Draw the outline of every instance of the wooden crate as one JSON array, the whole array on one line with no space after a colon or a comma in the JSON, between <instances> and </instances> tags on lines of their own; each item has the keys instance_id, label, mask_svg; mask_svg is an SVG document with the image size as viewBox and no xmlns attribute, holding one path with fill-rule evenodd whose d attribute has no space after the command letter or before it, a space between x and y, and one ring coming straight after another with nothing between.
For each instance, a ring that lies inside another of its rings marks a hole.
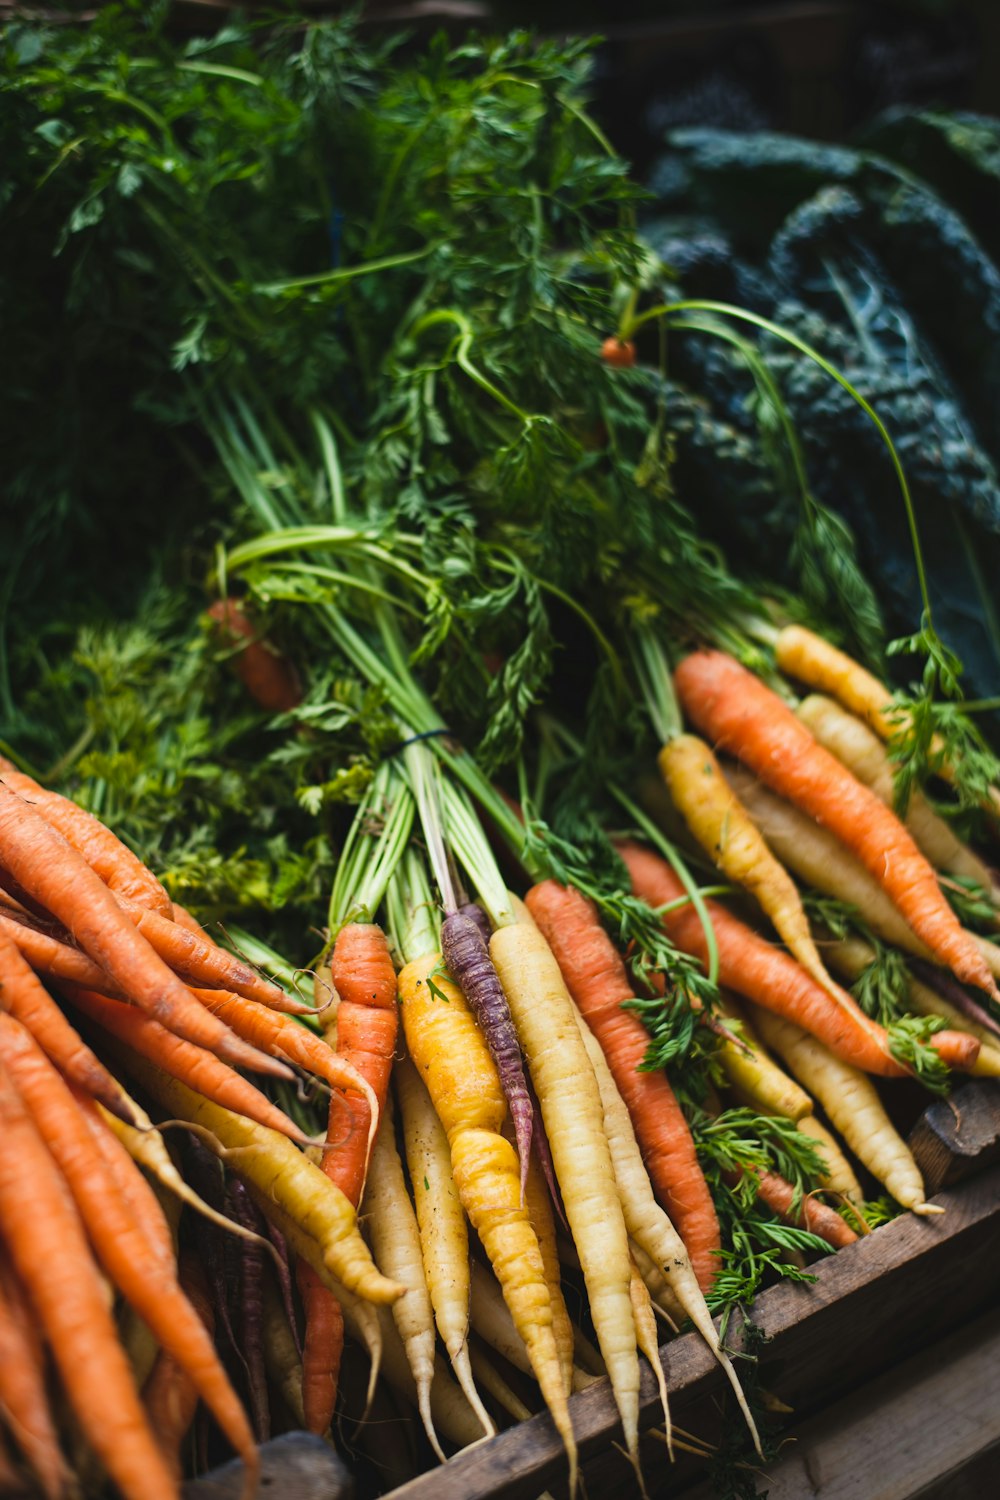
<instances>
[{"instance_id":1,"label":"wooden crate","mask_svg":"<svg viewBox=\"0 0 1000 1500\"><path fill-rule=\"evenodd\" d=\"M1000 1348L1000 1085L970 1083L924 1111L910 1137L930 1191L946 1212L932 1219L905 1215L815 1266L811 1285L779 1284L758 1297L751 1316L767 1341L759 1352L759 1378L765 1391L792 1410L797 1423L930 1348L994 1308ZM538 1416L453 1457L449 1462L392 1491L388 1500L532 1500L547 1490L559 1495L565 1467L561 1444L547 1416ZM697 1334L673 1340L662 1349L674 1424L716 1443L724 1420L737 1424L719 1367ZM638 1494L634 1479L618 1448L618 1419L605 1381L571 1399L587 1494L604 1500ZM286 1500L347 1500L351 1478L319 1440L295 1434L265 1446L269 1482L264 1489ZM642 1465L651 1497L682 1495L708 1500L703 1463L680 1456L671 1466L662 1443L645 1438ZM221 1500L239 1493L239 1464L185 1486L186 1500ZM641 1425L647 1429L663 1421L654 1384L647 1370L641 1390ZM982 1338L970 1335L955 1355L970 1380L984 1360ZM943 1377L930 1361L928 1392ZM739 1348L742 1336L740 1327L730 1329L729 1346ZM796 1494L794 1474L784 1494ZM920 1384L919 1368L908 1377Z\"/></svg>"}]
</instances>

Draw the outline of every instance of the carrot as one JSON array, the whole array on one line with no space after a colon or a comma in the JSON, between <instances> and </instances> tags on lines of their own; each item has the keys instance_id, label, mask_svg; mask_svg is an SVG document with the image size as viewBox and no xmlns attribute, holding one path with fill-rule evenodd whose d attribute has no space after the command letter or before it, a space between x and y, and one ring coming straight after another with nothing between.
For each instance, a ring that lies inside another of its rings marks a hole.
<instances>
[{"instance_id":1,"label":"carrot","mask_svg":"<svg viewBox=\"0 0 1000 1500\"><path fill-rule=\"evenodd\" d=\"M561 1268L553 1209L553 1199L536 1151L532 1153L526 1182L525 1197L530 1223L536 1234L542 1259L543 1271L549 1291L555 1341L563 1372L564 1386L568 1394L572 1390L574 1343L573 1327L562 1290Z\"/></svg>"},{"instance_id":2,"label":"carrot","mask_svg":"<svg viewBox=\"0 0 1000 1500\"><path fill-rule=\"evenodd\" d=\"M238 1283L235 1302L238 1315L239 1342L238 1347L246 1378L246 1389L250 1418L254 1434L258 1442L266 1442L271 1434L271 1416L264 1350L264 1293L265 1277L264 1250L267 1243L262 1233L264 1221L245 1184L234 1174L226 1180L225 1201L230 1217L257 1238L244 1238L238 1248Z\"/></svg>"},{"instance_id":3,"label":"carrot","mask_svg":"<svg viewBox=\"0 0 1000 1500\"><path fill-rule=\"evenodd\" d=\"M274 1064L232 1034L217 1019L207 1014L126 918L114 896L87 863L38 815L0 784L0 859L23 886L65 925L86 953L107 971L122 990L168 1028L240 1066L273 1072ZM176 925L154 917L168 928Z\"/></svg>"},{"instance_id":4,"label":"carrot","mask_svg":"<svg viewBox=\"0 0 1000 1500\"><path fill-rule=\"evenodd\" d=\"M313 1008L284 993L280 987L266 979L248 964L228 953L205 934L196 932L183 923L164 921L158 914L147 911L135 903L121 898L118 904L160 958L188 984L229 991L280 1012L292 1015L313 1015Z\"/></svg>"},{"instance_id":5,"label":"carrot","mask_svg":"<svg viewBox=\"0 0 1000 1500\"><path fill-rule=\"evenodd\" d=\"M871 929L890 943L917 957L934 963L934 955L908 925L873 876L833 834L787 802L767 791L743 767L727 767L727 778L731 780L786 863L807 883L859 909ZM967 936L975 944L992 973L1000 978L1000 947L971 932Z\"/></svg>"},{"instance_id":6,"label":"carrot","mask_svg":"<svg viewBox=\"0 0 1000 1500\"><path fill-rule=\"evenodd\" d=\"M18 1019L31 1033L64 1075L129 1123L134 1122L123 1092L114 1078L78 1035L27 964L16 946L0 930L0 1007Z\"/></svg>"},{"instance_id":7,"label":"carrot","mask_svg":"<svg viewBox=\"0 0 1000 1500\"><path fill-rule=\"evenodd\" d=\"M374 1255L386 1272L406 1288L406 1293L393 1307L393 1318L403 1344L416 1387L418 1408L428 1439L441 1462L446 1461L434 1428L430 1405L430 1390L434 1374L435 1323L423 1267L419 1230L396 1146L391 1096L386 1103L385 1124L376 1137L362 1206Z\"/></svg>"},{"instance_id":8,"label":"carrot","mask_svg":"<svg viewBox=\"0 0 1000 1500\"><path fill-rule=\"evenodd\" d=\"M630 1292L631 1272L626 1232L605 1133L599 1089L578 1029L575 1010L552 951L536 927L518 923L497 929L490 942L490 954L503 985L539 1102L566 1214L583 1272L591 1315L623 1426L626 1448L633 1462L637 1464L639 1367Z\"/></svg>"},{"instance_id":9,"label":"carrot","mask_svg":"<svg viewBox=\"0 0 1000 1500\"><path fill-rule=\"evenodd\" d=\"M1000 992L979 952L942 895L933 870L895 815L819 744L786 704L757 678L722 651L698 651L685 658L674 673L678 696L695 724L719 746L737 755L766 783L833 831L855 854L886 891L912 927L942 963L952 968L959 978L984 990L1000 1003Z\"/></svg>"},{"instance_id":10,"label":"carrot","mask_svg":"<svg viewBox=\"0 0 1000 1500\"><path fill-rule=\"evenodd\" d=\"M895 1130L871 1082L865 1075L832 1054L818 1040L782 1017L760 1011L757 1019L765 1039L775 1048L798 1079L809 1089L856 1157L902 1206L918 1213L929 1212L921 1174L905 1142Z\"/></svg>"},{"instance_id":11,"label":"carrot","mask_svg":"<svg viewBox=\"0 0 1000 1500\"><path fill-rule=\"evenodd\" d=\"M19 915L6 908L0 911L0 934L17 949L32 969L53 979L64 979L91 988L97 988L117 998L124 998L124 994L105 971L76 947L56 936L52 926L44 926L27 915Z\"/></svg>"},{"instance_id":12,"label":"carrot","mask_svg":"<svg viewBox=\"0 0 1000 1500\"><path fill-rule=\"evenodd\" d=\"M198 999L236 1033L263 1051L305 1069L324 1080L332 1090L353 1091L367 1104L370 1123L366 1151L370 1151L380 1116L378 1097L366 1078L345 1057L334 1050L328 1042L289 1018L242 997L219 990L192 989Z\"/></svg>"},{"instance_id":13,"label":"carrot","mask_svg":"<svg viewBox=\"0 0 1000 1500\"><path fill-rule=\"evenodd\" d=\"M257 705L271 713L285 713L295 708L301 702L302 694L297 674L292 663L276 652L266 640L259 637L250 619L235 600L227 598L214 601L207 612L221 640L232 649L230 663L235 673Z\"/></svg>"},{"instance_id":14,"label":"carrot","mask_svg":"<svg viewBox=\"0 0 1000 1500\"><path fill-rule=\"evenodd\" d=\"M696 736L678 733L662 747L657 760L673 801L697 841L727 878L750 892L798 961L824 987L835 988L816 948L798 890L784 867L775 857L744 806L728 784L710 747Z\"/></svg>"},{"instance_id":15,"label":"carrot","mask_svg":"<svg viewBox=\"0 0 1000 1500\"><path fill-rule=\"evenodd\" d=\"M623 961L602 926L592 905L578 891L547 880L529 891L525 904L550 945L574 1001L596 1036L630 1114L653 1187L684 1242L700 1286L707 1291L716 1272L721 1241L715 1209L697 1158L689 1127L664 1073L638 1072L648 1048L648 1035L637 1015L621 1008L633 995Z\"/></svg>"},{"instance_id":16,"label":"carrot","mask_svg":"<svg viewBox=\"0 0 1000 1500\"><path fill-rule=\"evenodd\" d=\"M47 1339L70 1402L88 1440L127 1500L178 1500L178 1493L150 1432L111 1319L102 1282L91 1256L79 1217L67 1187L9 1077L6 1067L0 1062L0 1121L5 1147L0 1156L0 1231L15 1269ZM31 1214L25 1215L25 1182L31 1183Z\"/></svg>"},{"instance_id":17,"label":"carrot","mask_svg":"<svg viewBox=\"0 0 1000 1500\"><path fill-rule=\"evenodd\" d=\"M756 1450L760 1451L759 1435L732 1364L721 1344L687 1252L672 1223L655 1200L625 1102L622 1097L597 1037L591 1032L585 1019L578 1013L577 1020L586 1050L595 1070L616 1183L634 1262L642 1268L642 1256L648 1257L665 1286L670 1300L680 1306L682 1319L687 1316L704 1339L728 1378L752 1436Z\"/></svg>"},{"instance_id":18,"label":"carrot","mask_svg":"<svg viewBox=\"0 0 1000 1500\"><path fill-rule=\"evenodd\" d=\"M315 1241L332 1276L361 1297L376 1303L392 1303L404 1290L378 1272L356 1227L356 1212L343 1193L284 1136L212 1102L142 1059L136 1059L132 1069L145 1090L175 1117L202 1126L217 1143L211 1147L266 1203L269 1199ZM282 1232L287 1234L285 1222L278 1222Z\"/></svg>"},{"instance_id":19,"label":"carrot","mask_svg":"<svg viewBox=\"0 0 1000 1500\"><path fill-rule=\"evenodd\" d=\"M179 1288L172 1256L168 1264L154 1230L152 1238L143 1220L134 1213L68 1089L30 1037L14 1020L0 1015L0 1055L39 1132L67 1182L92 1245L107 1274L147 1324L161 1346L171 1353L191 1378L247 1467L248 1480L257 1470L256 1450L247 1420L201 1323Z\"/></svg>"},{"instance_id":20,"label":"carrot","mask_svg":"<svg viewBox=\"0 0 1000 1500\"><path fill-rule=\"evenodd\" d=\"M811 1114L797 1121L796 1129L802 1134L808 1136L811 1144L824 1166L823 1175L819 1178L820 1184L826 1191L838 1194L859 1210L863 1207L864 1195L856 1176L834 1135Z\"/></svg>"},{"instance_id":21,"label":"carrot","mask_svg":"<svg viewBox=\"0 0 1000 1500\"><path fill-rule=\"evenodd\" d=\"M802 626L788 626L780 632L775 643L777 665L788 675L836 699L885 741L909 728L909 714L895 706L890 690L857 662ZM956 771L947 760L943 742L935 735L930 746L935 772L946 781L954 781ZM996 815L1000 810L1000 791L992 788L987 808Z\"/></svg>"},{"instance_id":22,"label":"carrot","mask_svg":"<svg viewBox=\"0 0 1000 1500\"><path fill-rule=\"evenodd\" d=\"M906 1002L908 1011L921 1015L940 1016L954 1030L966 1032L980 1041L980 1053L967 1070L973 1076L1000 1076L1000 1036L988 1025L978 1022L911 974L907 977ZM855 980L876 958L875 950L860 939L850 938L831 942L826 945L832 964L850 980ZM992 1018L984 1015L984 1019L992 1024Z\"/></svg>"},{"instance_id":23,"label":"carrot","mask_svg":"<svg viewBox=\"0 0 1000 1500\"><path fill-rule=\"evenodd\" d=\"M436 1356L434 1375L430 1393L431 1411L435 1428L443 1438L461 1448L469 1446L481 1440L482 1432L479 1422L460 1389L450 1377L441 1356ZM416 1390L400 1336L387 1309L379 1309L383 1327L386 1379L392 1388L404 1396L411 1406L416 1404Z\"/></svg>"},{"instance_id":24,"label":"carrot","mask_svg":"<svg viewBox=\"0 0 1000 1500\"><path fill-rule=\"evenodd\" d=\"M475 917L455 911L446 916L441 928L441 947L445 965L471 1007L495 1063L514 1126L516 1146L521 1167L521 1191L525 1191L532 1145L533 1113L520 1048L506 998L489 956L488 941Z\"/></svg>"},{"instance_id":25,"label":"carrot","mask_svg":"<svg viewBox=\"0 0 1000 1500\"><path fill-rule=\"evenodd\" d=\"M70 1091L98 1152L103 1160L105 1171L115 1183L118 1192L127 1204L134 1220L141 1224L146 1236L148 1252L173 1274L176 1263L176 1249L174 1235L158 1196L122 1143L106 1126L95 1103L70 1085Z\"/></svg>"},{"instance_id":26,"label":"carrot","mask_svg":"<svg viewBox=\"0 0 1000 1500\"><path fill-rule=\"evenodd\" d=\"M179 1484L183 1476L180 1450L191 1427L198 1404L198 1390L192 1379L171 1354L162 1349L142 1390L142 1399L153 1431L165 1460ZM179 1263L179 1280L182 1291L211 1338L214 1331L214 1315L208 1287L200 1261L192 1251L183 1251Z\"/></svg>"},{"instance_id":27,"label":"carrot","mask_svg":"<svg viewBox=\"0 0 1000 1500\"><path fill-rule=\"evenodd\" d=\"M300 1143L313 1144L286 1115L255 1087L212 1053L175 1035L145 1013L134 1007L89 991L64 984L62 991L73 1006L127 1046L129 1054L145 1058L207 1097Z\"/></svg>"},{"instance_id":28,"label":"carrot","mask_svg":"<svg viewBox=\"0 0 1000 1500\"><path fill-rule=\"evenodd\" d=\"M349 1130L336 1149L325 1152L321 1167L355 1208L360 1203L369 1157L381 1113L386 1102L398 1028L395 973L383 931L376 924L349 923L338 932L330 959L331 979L338 998L336 1013L336 1056L367 1084L370 1093L364 1100L340 1087L331 1098L328 1134L335 1139L334 1108L345 1112ZM341 1327L329 1306L330 1293L304 1269L299 1279L305 1310L305 1339L303 1353L304 1388L309 1429L323 1433L332 1419L340 1350L333 1337ZM326 1392L327 1399L320 1404L320 1392Z\"/></svg>"},{"instance_id":29,"label":"carrot","mask_svg":"<svg viewBox=\"0 0 1000 1500\"><path fill-rule=\"evenodd\" d=\"M886 1031L863 1014L846 992L840 1005L824 990L788 954L770 944L717 903L709 900L706 904L713 926L720 960L720 982L811 1032L840 1057L865 1071L888 1076L906 1076L907 1069L889 1055ZM627 865L634 892L654 908L685 899L684 888L663 859L638 845L624 840L615 846ZM689 905L663 912L663 924L677 946L707 963L707 951L701 921ZM967 1067L975 1054L957 1033L939 1032L929 1040L949 1066Z\"/></svg>"},{"instance_id":30,"label":"carrot","mask_svg":"<svg viewBox=\"0 0 1000 1500\"><path fill-rule=\"evenodd\" d=\"M806 1229L826 1241L833 1247L839 1249L856 1242L858 1236L834 1210L807 1195L803 1196L799 1205L795 1205L795 1190L793 1185L775 1173L754 1169L758 1180L758 1195L760 1200L787 1223Z\"/></svg>"},{"instance_id":31,"label":"carrot","mask_svg":"<svg viewBox=\"0 0 1000 1500\"><path fill-rule=\"evenodd\" d=\"M656 1381L664 1418L668 1449L672 1453L672 1424L664 1372L660 1356L656 1324L650 1294L633 1259L631 1263L630 1296L638 1346L652 1370Z\"/></svg>"},{"instance_id":32,"label":"carrot","mask_svg":"<svg viewBox=\"0 0 1000 1500\"><path fill-rule=\"evenodd\" d=\"M734 999L728 995L722 995L718 1004L719 1015L727 1021L737 1021L738 1041L723 1040L715 1054L729 1088L737 1099L767 1113L777 1114L796 1121L813 1112L813 1102L805 1091L775 1065Z\"/></svg>"},{"instance_id":33,"label":"carrot","mask_svg":"<svg viewBox=\"0 0 1000 1500\"><path fill-rule=\"evenodd\" d=\"M338 1298L327 1290L314 1270L303 1259L296 1259L296 1279L305 1314L305 1333L302 1358L303 1384L303 1424L306 1430L321 1436L327 1431L336 1404L339 1374L344 1344L344 1315ZM320 1297L317 1293L327 1291L327 1296Z\"/></svg>"},{"instance_id":34,"label":"carrot","mask_svg":"<svg viewBox=\"0 0 1000 1500\"><path fill-rule=\"evenodd\" d=\"M575 1488L577 1467L576 1450L553 1329L551 1306L538 1241L521 1198L519 1165L514 1149L501 1133L507 1110L497 1071L484 1040L459 988L439 972L440 954L431 952L407 964L398 976L401 1012L409 1053L425 1084L448 1139L454 1179L461 1201L493 1267L515 1326L526 1347L532 1370L569 1457L571 1490Z\"/></svg>"},{"instance_id":35,"label":"carrot","mask_svg":"<svg viewBox=\"0 0 1000 1500\"><path fill-rule=\"evenodd\" d=\"M58 1435L50 1409L46 1389L43 1351L30 1313L25 1305L24 1294L0 1249L0 1414L37 1479L47 1500L60 1500L68 1491L70 1476L60 1450Z\"/></svg>"},{"instance_id":36,"label":"carrot","mask_svg":"<svg viewBox=\"0 0 1000 1500\"><path fill-rule=\"evenodd\" d=\"M172 921L172 902L161 884L131 850L118 839L115 834L95 817L65 797L44 788L0 756L0 783L29 803L76 850L114 893L130 898Z\"/></svg>"},{"instance_id":37,"label":"carrot","mask_svg":"<svg viewBox=\"0 0 1000 1500\"><path fill-rule=\"evenodd\" d=\"M458 1381L488 1436L496 1431L480 1400L473 1380L468 1345L470 1284L468 1235L465 1218L454 1180L447 1138L428 1094L411 1060L405 1056L394 1071L403 1127L404 1145L416 1212L425 1277L437 1328Z\"/></svg>"},{"instance_id":38,"label":"carrot","mask_svg":"<svg viewBox=\"0 0 1000 1500\"><path fill-rule=\"evenodd\" d=\"M894 801L894 782L892 766L883 743L864 722L850 714L836 701L814 693L803 700L795 711L821 744L891 808ZM920 791L915 787L910 793L904 821L916 844L934 867L973 881L984 888L995 902L1000 892L990 871L983 861L955 835L950 824L937 814Z\"/></svg>"},{"instance_id":39,"label":"carrot","mask_svg":"<svg viewBox=\"0 0 1000 1500\"><path fill-rule=\"evenodd\" d=\"M282 1299L269 1276L265 1278L263 1292L263 1342L266 1370L269 1383L280 1395L290 1413L297 1428L305 1429L301 1359Z\"/></svg>"}]
</instances>

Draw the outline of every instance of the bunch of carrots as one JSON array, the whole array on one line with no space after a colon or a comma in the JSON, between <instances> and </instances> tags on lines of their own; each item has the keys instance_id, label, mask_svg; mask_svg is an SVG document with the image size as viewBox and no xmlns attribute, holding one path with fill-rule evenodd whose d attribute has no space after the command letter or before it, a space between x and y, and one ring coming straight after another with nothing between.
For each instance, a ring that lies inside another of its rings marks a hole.
<instances>
[{"instance_id":1,"label":"bunch of carrots","mask_svg":"<svg viewBox=\"0 0 1000 1500\"><path fill-rule=\"evenodd\" d=\"M419 734L379 770L343 849L327 944L309 1000L216 943L103 823L4 762L0 768L0 1105L12 1140L0 1176L0 1398L7 1469L20 1460L47 1497L99 1491L104 1473L124 1496L177 1495L185 1439L200 1400L245 1464L247 1495L253 1491L271 1386L296 1424L332 1435L342 1360L355 1347L368 1357L367 1404L379 1400L378 1373L415 1406L438 1458L531 1413L521 1377L531 1376L566 1448L571 1488L577 1480L571 1394L605 1373L638 1471L639 1355L657 1375L666 1441L706 1454L704 1441L672 1430L655 1317L692 1323L725 1368L756 1444L756 1427L709 1311L725 1247L725 1221L706 1172L706 1139L663 1070L648 1068L650 991L636 978L589 895L557 878L538 878L521 901L507 889L470 798L449 780L437 746ZM918 796L899 820L882 743L896 727L886 690L817 636L792 626L773 639L777 691L717 648L684 655L668 682L677 714L660 759L673 806L697 849L757 904L754 923L693 889L661 835L616 840L633 892L654 911L674 946L721 986L714 1004L688 997L715 1046L705 1119L724 1118L724 1092L793 1130L815 1179L806 1194L774 1171L719 1158L724 1191L757 1203L801 1232L804 1249L842 1248L867 1231L863 1191L847 1152L904 1207L930 1214L919 1172L872 1082L911 1074L912 1060L829 972L854 977L869 961L862 944L813 931L793 877L861 907L871 928L918 960L909 998L926 1023L921 1039L943 1068L1000 1076L1000 1039L990 1015L1000 951L964 930L940 890L942 870L995 888L990 870ZM229 1306L180 1204L240 1240L242 1323L268 1325L267 1351L250 1328L241 1351L248 1415L212 1334L233 1342ZM238 640L232 662L250 691L287 706L299 686L230 602L216 612ZM298 1078L329 1099L324 1130L308 1130L282 1103ZM564 1293L566 1278L580 1278L590 1322L574 1325ZM69 1430L50 1394L55 1376L74 1417ZM791 682L831 696L794 703Z\"/></svg>"}]
</instances>

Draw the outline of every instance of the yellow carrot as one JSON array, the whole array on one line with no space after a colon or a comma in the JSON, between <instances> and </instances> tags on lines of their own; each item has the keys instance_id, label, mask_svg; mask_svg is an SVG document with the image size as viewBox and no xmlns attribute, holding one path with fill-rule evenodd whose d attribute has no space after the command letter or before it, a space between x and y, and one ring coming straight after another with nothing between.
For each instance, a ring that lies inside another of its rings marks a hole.
<instances>
[{"instance_id":1,"label":"yellow carrot","mask_svg":"<svg viewBox=\"0 0 1000 1500\"><path fill-rule=\"evenodd\" d=\"M454 1180L447 1138L428 1094L411 1060L407 1056L397 1063L395 1073L409 1174L413 1191L424 1269L436 1325L459 1383L489 1436L496 1430L476 1391L468 1348L469 1308L469 1244L465 1218Z\"/></svg>"},{"instance_id":2,"label":"yellow carrot","mask_svg":"<svg viewBox=\"0 0 1000 1500\"><path fill-rule=\"evenodd\" d=\"M825 1126L811 1114L797 1121L797 1129L803 1134L808 1136L824 1166L824 1171L819 1180L822 1187L829 1192L838 1193L854 1206L860 1208L864 1201L863 1191L854 1172L835 1137Z\"/></svg>"},{"instance_id":3,"label":"yellow carrot","mask_svg":"<svg viewBox=\"0 0 1000 1500\"><path fill-rule=\"evenodd\" d=\"M439 953L430 953L407 964L398 977L400 1008L409 1053L428 1091L448 1139L454 1179L461 1202L493 1266L516 1327L525 1344L536 1380L568 1453L571 1490L576 1488L577 1456L553 1328L551 1305L538 1241L521 1198L519 1163L514 1149L501 1133L508 1112L497 1071L482 1035L459 988L441 974Z\"/></svg>"},{"instance_id":4,"label":"yellow carrot","mask_svg":"<svg viewBox=\"0 0 1000 1500\"><path fill-rule=\"evenodd\" d=\"M391 1096L387 1099L382 1123L372 1151L361 1211L365 1216L373 1252L383 1270L405 1288L405 1294L393 1306L392 1315L414 1378L418 1408L429 1440L440 1461L446 1461L434 1430L430 1406L430 1391L434 1369L435 1329L433 1314L424 1273L419 1232L415 1213L409 1198L396 1145Z\"/></svg>"},{"instance_id":5,"label":"yellow carrot","mask_svg":"<svg viewBox=\"0 0 1000 1500\"><path fill-rule=\"evenodd\" d=\"M202 1126L218 1144L218 1153L236 1173L287 1212L320 1247L331 1274L349 1290L374 1303L391 1303L402 1295L404 1288L379 1274L356 1227L356 1213L347 1199L320 1169L314 1166L287 1138L219 1106L143 1060L134 1060L129 1065L147 1092L176 1117Z\"/></svg>"},{"instance_id":6,"label":"yellow carrot","mask_svg":"<svg viewBox=\"0 0 1000 1500\"><path fill-rule=\"evenodd\" d=\"M771 849L743 803L726 780L710 747L694 734L678 734L664 745L657 760L674 802L695 839L729 880L749 891L797 960L825 988L836 990L814 943L797 887Z\"/></svg>"},{"instance_id":7,"label":"yellow carrot","mask_svg":"<svg viewBox=\"0 0 1000 1500\"><path fill-rule=\"evenodd\" d=\"M649 1292L637 1266L633 1260L630 1284L630 1292L638 1346L653 1371L657 1386L664 1418L668 1449L672 1452L672 1424L664 1371L660 1357L655 1317Z\"/></svg>"},{"instance_id":8,"label":"yellow carrot","mask_svg":"<svg viewBox=\"0 0 1000 1500\"><path fill-rule=\"evenodd\" d=\"M940 1212L927 1202L921 1174L905 1142L894 1129L871 1081L864 1073L839 1059L817 1039L784 1018L758 1007L754 1019L766 1041L780 1054L793 1073L815 1097L852 1152L901 1205L919 1214Z\"/></svg>"},{"instance_id":9,"label":"yellow carrot","mask_svg":"<svg viewBox=\"0 0 1000 1500\"><path fill-rule=\"evenodd\" d=\"M818 741L844 764L888 806L894 803L894 783L893 768L883 742L867 725L832 699L819 694L813 694L801 701L796 712ZM935 868L973 881L986 889L994 901L998 894L990 870L976 854L956 836L950 824L936 813L917 787L910 794L904 821L916 844Z\"/></svg>"},{"instance_id":10,"label":"yellow carrot","mask_svg":"<svg viewBox=\"0 0 1000 1500\"><path fill-rule=\"evenodd\" d=\"M635 1326L630 1294L631 1270L626 1232L605 1132L600 1092L577 1025L575 1009L550 948L537 928L517 924L498 929L491 938L490 954L502 984L537 1095L569 1226L581 1262L591 1315L622 1422L627 1452L637 1463L639 1370Z\"/></svg>"},{"instance_id":11,"label":"yellow carrot","mask_svg":"<svg viewBox=\"0 0 1000 1500\"><path fill-rule=\"evenodd\" d=\"M531 1224L537 1235L546 1280L549 1290L553 1321L553 1329L567 1393L572 1390L574 1343L573 1328L563 1295L557 1238L551 1196L536 1154L532 1152L526 1181L525 1198Z\"/></svg>"},{"instance_id":12,"label":"yellow carrot","mask_svg":"<svg viewBox=\"0 0 1000 1500\"><path fill-rule=\"evenodd\" d=\"M728 1022L734 1021L739 1024L734 1028L738 1041L723 1041L715 1054L731 1090L740 1102L749 1104L766 1113L777 1114L796 1122L813 1111L813 1102L802 1088L775 1065L747 1020L745 1013L732 995L723 992L717 1007L720 1015Z\"/></svg>"},{"instance_id":13,"label":"yellow carrot","mask_svg":"<svg viewBox=\"0 0 1000 1500\"><path fill-rule=\"evenodd\" d=\"M802 626L788 626L780 632L775 643L775 653L778 667L789 676L836 699L886 741L910 728L909 713L894 706L890 690L857 662ZM936 773L949 783L955 780L955 769L948 761L943 741L935 734L930 745ZM996 816L1000 811L1000 791L992 787L985 806Z\"/></svg>"},{"instance_id":14,"label":"yellow carrot","mask_svg":"<svg viewBox=\"0 0 1000 1500\"><path fill-rule=\"evenodd\" d=\"M656 1200L644 1165L628 1112L598 1042L580 1014L575 1018L599 1087L603 1120L611 1154L617 1190L629 1235L663 1275L674 1297L719 1361L731 1385L758 1452L760 1448L757 1430L731 1361L723 1349L683 1241Z\"/></svg>"}]
</instances>

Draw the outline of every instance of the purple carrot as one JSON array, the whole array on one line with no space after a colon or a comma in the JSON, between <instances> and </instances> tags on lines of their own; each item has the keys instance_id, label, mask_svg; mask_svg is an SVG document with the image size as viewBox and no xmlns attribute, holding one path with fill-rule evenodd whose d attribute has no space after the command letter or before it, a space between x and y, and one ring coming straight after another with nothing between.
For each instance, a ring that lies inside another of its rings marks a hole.
<instances>
[{"instance_id":1,"label":"purple carrot","mask_svg":"<svg viewBox=\"0 0 1000 1500\"><path fill-rule=\"evenodd\" d=\"M289 1253L287 1243L281 1231L265 1219L267 1235L275 1249L277 1256L276 1270L282 1301L295 1346L301 1361L303 1354L293 1294Z\"/></svg>"},{"instance_id":2,"label":"purple carrot","mask_svg":"<svg viewBox=\"0 0 1000 1500\"><path fill-rule=\"evenodd\" d=\"M532 1110L533 1128L533 1147L547 1185L554 1209L567 1232L569 1228L564 1212L538 1098L529 1074L526 1081Z\"/></svg>"},{"instance_id":3,"label":"purple carrot","mask_svg":"<svg viewBox=\"0 0 1000 1500\"><path fill-rule=\"evenodd\" d=\"M963 1012L967 1018L1000 1038L1000 1025L992 1015L972 998L961 983L944 970L929 962L915 957L909 957L907 962L915 977Z\"/></svg>"},{"instance_id":4,"label":"purple carrot","mask_svg":"<svg viewBox=\"0 0 1000 1500\"><path fill-rule=\"evenodd\" d=\"M220 1228L198 1215L195 1219L194 1228L199 1254L205 1269L215 1310L230 1349L246 1371L246 1365L231 1322L228 1300L228 1280L225 1261L226 1245ZM223 1170L220 1163L205 1146L192 1135L187 1135L185 1156L187 1181L199 1197L218 1213L226 1214Z\"/></svg>"},{"instance_id":5,"label":"purple carrot","mask_svg":"<svg viewBox=\"0 0 1000 1500\"><path fill-rule=\"evenodd\" d=\"M265 1442L270 1435L270 1418L263 1341L263 1287L264 1268L263 1253L260 1246L244 1240L239 1245L240 1291L240 1325L242 1353L248 1375L247 1391L253 1428L258 1442ZM227 1185L227 1195L234 1219L244 1227L259 1233L265 1226L243 1183L233 1177Z\"/></svg>"},{"instance_id":6,"label":"purple carrot","mask_svg":"<svg viewBox=\"0 0 1000 1500\"><path fill-rule=\"evenodd\" d=\"M457 914L467 917L475 923L483 939L484 944L487 948L492 934L492 930L484 909L477 902L467 902L458 907Z\"/></svg>"},{"instance_id":7,"label":"purple carrot","mask_svg":"<svg viewBox=\"0 0 1000 1500\"><path fill-rule=\"evenodd\" d=\"M521 1194L523 1202L529 1164L533 1130L533 1113L519 1044L506 997L477 922L470 916L455 912L445 918L441 928L442 953L447 968L468 1003L483 1034L496 1067L513 1122L520 1166Z\"/></svg>"}]
</instances>

